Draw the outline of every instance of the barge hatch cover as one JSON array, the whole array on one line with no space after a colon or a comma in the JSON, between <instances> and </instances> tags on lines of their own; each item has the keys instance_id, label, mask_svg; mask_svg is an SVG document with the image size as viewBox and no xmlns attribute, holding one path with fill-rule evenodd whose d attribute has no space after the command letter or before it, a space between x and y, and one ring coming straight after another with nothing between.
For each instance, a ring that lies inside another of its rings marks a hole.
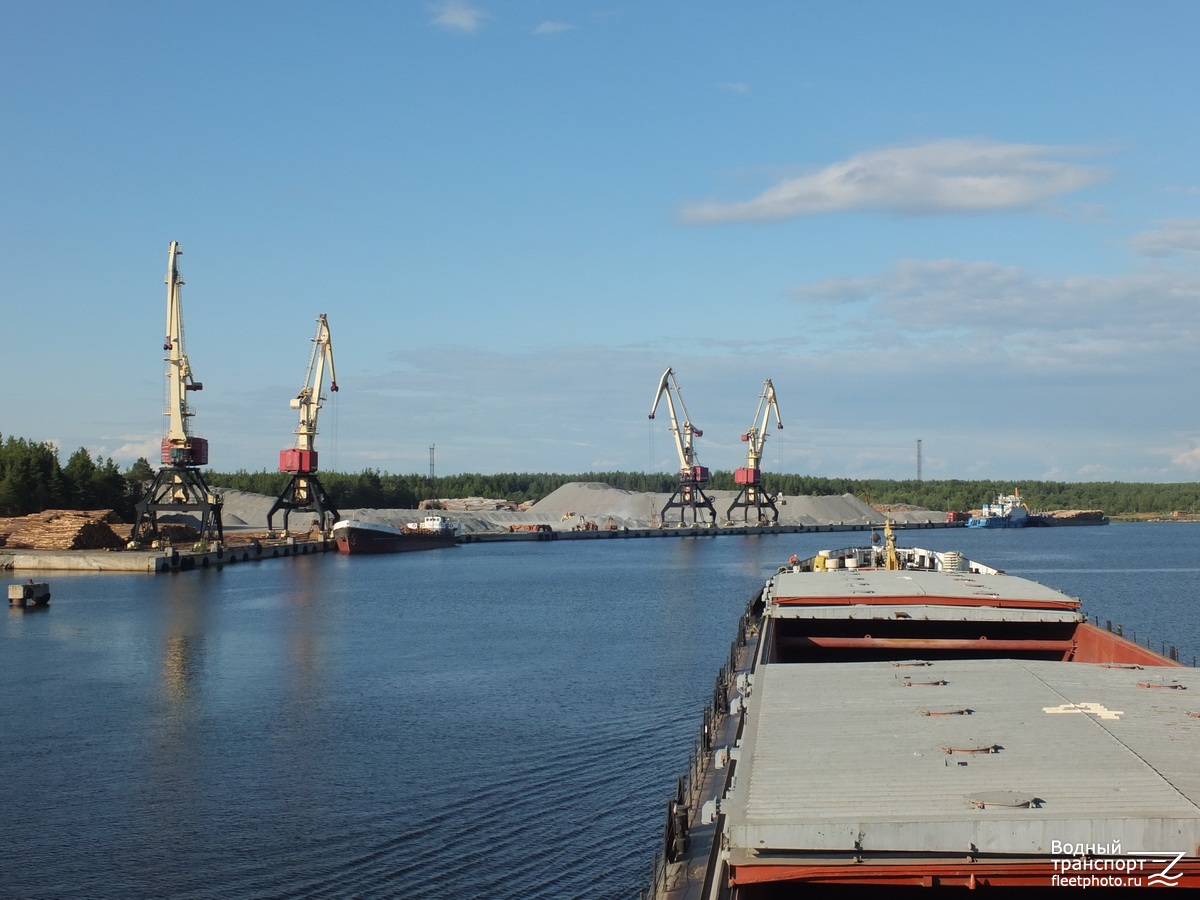
<instances>
[{"instance_id":1,"label":"barge hatch cover","mask_svg":"<svg viewBox=\"0 0 1200 900\"><path fill-rule=\"evenodd\" d=\"M776 665L759 668L744 735L741 767L729 799L731 863L745 865L782 852L795 862L797 854L891 853L961 857L973 853L1045 857L1054 843L1087 844L1120 842L1123 853L1175 851L1195 855L1200 844L1200 718L1191 715L1200 686L1200 672L1183 668L1153 670L1113 668L1088 664L998 658L935 661L915 672L882 662ZM1014 808L995 802L998 797L1028 798L1029 805ZM969 709L970 715L935 714Z\"/></svg>"}]
</instances>

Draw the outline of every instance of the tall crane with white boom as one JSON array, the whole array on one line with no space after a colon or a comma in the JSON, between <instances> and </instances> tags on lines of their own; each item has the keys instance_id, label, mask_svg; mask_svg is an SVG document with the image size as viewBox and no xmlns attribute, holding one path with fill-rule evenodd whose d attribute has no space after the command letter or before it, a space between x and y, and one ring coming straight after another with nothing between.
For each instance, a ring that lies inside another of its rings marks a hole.
<instances>
[{"instance_id":1,"label":"tall crane with white boom","mask_svg":"<svg viewBox=\"0 0 1200 900\"><path fill-rule=\"evenodd\" d=\"M773 412L778 430L783 428L776 400L776 396L772 381L768 378L759 399L759 404L751 427L740 439L747 443L747 463L745 467L737 468L734 473L735 484L740 486L740 490L726 512L726 519L730 518L734 508L743 508L743 521L749 521L749 509L755 509L757 523L763 524L765 520L765 510L770 510L773 524L778 521L778 511L773 500L762 488L762 475L760 467L764 444L768 436L768 422Z\"/></svg>"},{"instance_id":2,"label":"tall crane with white boom","mask_svg":"<svg viewBox=\"0 0 1200 900\"><path fill-rule=\"evenodd\" d=\"M318 456L315 446L319 411L325 398L321 393L326 366L329 370L330 392L338 392L330 332L326 314L322 313L317 320L317 328L303 386L297 396L290 400L291 408L299 410L299 423L295 431L296 439L294 447L279 452L279 471L290 474L290 480L267 514L268 529L274 537L273 516L283 509L283 535L288 534L288 517L293 510L315 512L317 529L326 536L341 516L328 496L318 476Z\"/></svg>"},{"instance_id":3,"label":"tall crane with white boom","mask_svg":"<svg viewBox=\"0 0 1200 900\"><path fill-rule=\"evenodd\" d=\"M702 436L703 432L692 424L684 403L672 368L668 367L660 380L649 416L653 420L661 399L665 396L671 422L670 429L674 438L680 463L679 484L661 510L661 521L666 524L668 510L675 508L680 510L680 526L686 525L689 509L693 526L698 523L698 509L707 509L710 517L709 525L715 526L716 514L712 501L705 493L702 486L709 481L709 469L699 464L693 445L693 438ZM679 424L673 394L683 415L683 423Z\"/></svg>"},{"instance_id":4,"label":"tall crane with white boom","mask_svg":"<svg viewBox=\"0 0 1200 900\"><path fill-rule=\"evenodd\" d=\"M168 419L167 432L161 443L161 465L151 486L135 507L136 519L130 540L135 544L145 540L156 540L159 536L159 514L193 513L198 516L201 541L223 539L221 501L208 487L199 467L208 465L208 441L190 434L190 420L193 415L187 399L189 392L202 390L204 384L195 381L184 347L182 292L183 280L178 269L178 256L183 253L177 242L171 241L168 252L166 338L163 346L166 366L166 398L164 414Z\"/></svg>"}]
</instances>

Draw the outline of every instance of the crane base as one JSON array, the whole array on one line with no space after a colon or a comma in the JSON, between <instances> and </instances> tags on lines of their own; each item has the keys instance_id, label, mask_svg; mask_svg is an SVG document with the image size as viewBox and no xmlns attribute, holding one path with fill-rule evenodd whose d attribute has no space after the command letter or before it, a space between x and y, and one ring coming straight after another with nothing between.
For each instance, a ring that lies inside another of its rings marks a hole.
<instances>
[{"instance_id":1,"label":"crane base","mask_svg":"<svg viewBox=\"0 0 1200 900\"><path fill-rule=\"evenodd\" d=\"M220 501L209 489L199 469L185 466L163 466L158 472L153 483L141 500L135 505L136 519L130 540L136 544L159 538L159 517L165 515L194 514L199 521L200 540L223 540L223 532Z\"/></svg>"},{"instance_id":2,"label":"crane base","mask_svg":"<svg viewBox=\"0 0 1200 900\"><path fill-rule=\"evenodd\" d=\"M680 509L679 524L684 527L689 524L687 520L689 509L691 514L691 525L700 525L698 509L707 509L710 520L708 524L714 528L716 524L716 512L711 498L708 497L700 486L691 482L680 484L662 508L660 515L663 525L667 527L668 511L672 509Z\"/></svg>"},{"instance_id":3,"label":"crane base","mask_svg":"<svg viewBox=\"0 0 1200 900\"><path fill-rule=\"evenodd\" d=\"M288 535L288 517L292 511L313 512L317 517L317 527L322 534L328 534L334 525L340 518L340 514L329 498L318 477L312 473L293 473L284 489L271 508L267 516L268 531L274 535L273 517L278 511L283 510L283 534Z\"/></svg>"},{"instance_id":4,"label":"crane base","mask_svg":"<svg viewBox=\"0 0 1200 900\"><path fill-rule=\"evenodd\" d=\"M766 510L770 510L771 524L777 523L779 514L774 501L757 485L747 485L738 494L728 508L726 514L726 519L731 520L734 509L741 508L743 512L743 522L750 522L749 511L752 509L756 510L756 523L761 524L766 524Z\"/></svg>"}]
</instances>

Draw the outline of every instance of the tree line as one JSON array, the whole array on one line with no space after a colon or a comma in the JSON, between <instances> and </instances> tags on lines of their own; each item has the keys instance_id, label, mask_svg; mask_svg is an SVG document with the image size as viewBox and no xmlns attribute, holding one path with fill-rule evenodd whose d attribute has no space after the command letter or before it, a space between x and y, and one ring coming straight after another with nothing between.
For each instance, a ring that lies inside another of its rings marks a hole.
<instances>
[{"instance_id":1,"label":"tree line","mask_svg":"<svg viewBox=\"0 0 1200 900\"><path fill-rule=\"evenodd\" d=\"M36 442L11 436L0 442L0 516L11 517L40 512L46 509L112 509L128 520L132 519L135 504L144 490L145 481L153 478L153 471L145 459L141 459L123 473L111 458L94 457L86 448L81 447L72 453L65 466L60 464L57 448L49 442Z\"/></svg>"},{"instance_id":2,"label":"tree line","mask_svg":"<svg viewBox=\"0 0 1200 900\"><path fill-rule=\"evenodd\" d=\"M959 480L898 480L835 478L790 474L767 474L762 487L771 494L825 496L851 494L877 505L910 504L936 510L972 510L1018 488L1032 511L1063 509L1099 509L1111 516L1145 513L1200 512L1200 483L1155 483ZM144 457L123 472L111 459L93 455L79 447L62 466L54 444L11 437L0 441L0 516L20 516L48 509L112 509L130 522L135 508L155 473ZM485 497L521 503L540 500L568 482L599 482L634 492L671 492L677 483L676 473L627 472L454 474L430 478L417 474L392 474L369 468L358 473L320 473L320 480L338 508L415 508L420 501L445 498ZM233 473L205 472L209 485L278 497L289 476L278 472L240 470ZM708 486L711 490L737 490L732 471L713 471Z\"/></svg>"},{"instance_id":3,"label":"tree line","mask_svg":"<svg viewBox=\"0 0 1200 900\"><path fill-rule=\"evenodd\" d=\"M910 504L936 510L972 510L1018 490L1029 509L1035 512L1070 509L1101 510L1109 516L1138 514L1200 513L1200 483L1067 482L1035 480L1020 481L980 480L925 480L833 479L783 474L764 478L768 491L800 495L854 494L876 504Z\"/></svg>"}]
</instances>

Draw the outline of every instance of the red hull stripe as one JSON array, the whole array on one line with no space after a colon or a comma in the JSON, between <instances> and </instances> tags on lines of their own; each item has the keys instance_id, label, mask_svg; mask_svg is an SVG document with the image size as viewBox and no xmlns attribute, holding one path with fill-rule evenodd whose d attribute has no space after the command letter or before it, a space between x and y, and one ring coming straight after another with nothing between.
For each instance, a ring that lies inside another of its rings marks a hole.
<instances>
[{"instance_id":1,"label":"red hull stripe","mask_svg":"<svg viewBox=\"0 0 1200 900\"><path fill-rule=\"evenodd\" d=\"M868 596L859 594L847 596L805 597L773 597L772 601L782 606L899 605L917 605L1049 609L1076 610L1080 608L1080 600L1061 601L1007 598L992 596L951 596L917 595L892 596L875 594Z\"/></svg>"}]
</instances>

